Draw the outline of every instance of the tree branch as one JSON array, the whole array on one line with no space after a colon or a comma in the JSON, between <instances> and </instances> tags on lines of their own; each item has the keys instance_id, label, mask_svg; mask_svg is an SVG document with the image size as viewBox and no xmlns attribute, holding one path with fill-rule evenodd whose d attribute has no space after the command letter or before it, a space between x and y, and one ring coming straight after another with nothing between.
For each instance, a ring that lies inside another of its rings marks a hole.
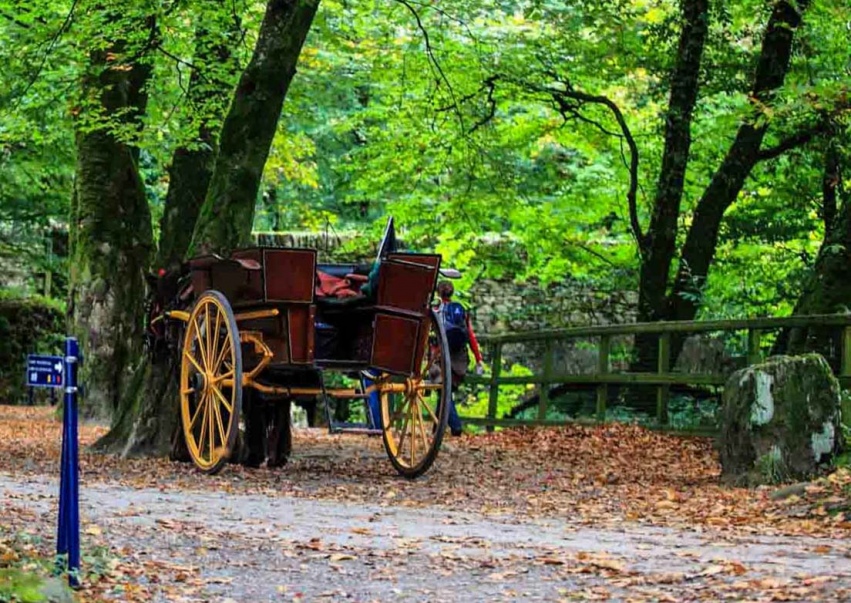
<instances>
[{"instance_id":1,"label":"tree branch","mask_svg":"<svg viewBox=\"0 0 851 603\"><path fill-rule=\"evenodd\" d=\"M496 112L496 102L494 97L496 82L499 78L498 74L487 78L480 89L480 91L486 87L488 91L486 100L488 107L487 113L474 124L470 129L468 134L471 134L481 127L485 125L492 120Z\"/></svg>"},{"instance_id":2,"label":"tree branch","mask_svg":"<svg viewBox=\"0 0 851 603\"><path fill-rule=\"evenodd\" d=\"M837 120L842 113L851 109L851 99L843 96L830 111L822 110L818 121L800 129L796 132L782 140L773 147L761 149L757 154L757 161L762 161L774 159L789 151L807 144L815 137L835 132Z\"/></svg>"},{"instance_id":3,"label":"tree branch","mask_svg":"<svg viewBox=\"0 0 851 603\"><path fill-rule=\"evenodd\" d=\"M54 47L60 38L70 25L75 11L79 3L79 0L73 0L72 4L61 26L51 38L47 49L42 56L40 63L35 73L20 93L13 95L18 99L23 98L29 91L41 75L48 58Z\"/></svg>"},{"instance_id":4,"label":"tree branch","mask_svg":"<svg viewBox=\"0 0 851 603\"><path fill-rule=\"evenodd\" d=\"M754 167L759 160L760 148L768 127L768 123L753 119L740 124L734 140L696 205L690 226L680 254L680 261L673 288L668 299L668 320L691 320L697 314L702 292L693 283L704 283L717 249L720 226L726 211L735 200ZM759 57L754 75L751 96L755 118L758 114L760 105L773 106L776 92L783 86L791 61L795 34L802 22L803 15L812 0L778 0L774 5L763 36Z\"/></svg>"},{"instance_id":5,"label":"tree branch","mask_svg":"<svg viewBox=\"0 0 851 603\"><path fill-rule=\"evenodd\" d=\"M764 161L774 159L791 150L809 143L816 136L826 131L826 124L820 123L804 129L791 135L783 140L775 146L762 149L757 153L757 161Z\"/></svg>"},{"instance_id":6,"label":"tree branch","mask_svg":"<svg viewBox=\"0 0 851 603\"><path fill-rule=\"evenodd\" d=\"M566 86L565 90L543 87L538 90L548 92L558 102L570 99L582 102L603 105L612 113L630 150L630 159L628 168L630 177L630 181L627 196L630 224L633 235L640 246L644 236L641 229L637 208L637 199L639 156L638 147L622 112L616 103L606 96L589 94L575 89L567 82L563 82Z\"/></svg>"},{"instance_id":7,"label":"tree branch","mask_svg":"<svg viewBox=\"0 0 851 603\"><path fill-rule=\"evenodd\" d=\"M444 72L439 62L436 58L431 44L429 35L417 10L406 0L394 0L402 5L413 15L418 29L422 34L428 59L432 69L442 82L446 85L450 95L451 105L454 109L462 132L466 131L463 115L453 87Z\"/></svg>"},{"instance_id":8,"label":"tree branch","mask_svg":"<svg viewBox=\"0 0 851 603\"><path fill-rule=\"evenodd\" d=\"M27 24L16 17L5 12L0 12L0 16L20 27L24 29L30 29L31 25Z\"/></svg>"}]
</instances>

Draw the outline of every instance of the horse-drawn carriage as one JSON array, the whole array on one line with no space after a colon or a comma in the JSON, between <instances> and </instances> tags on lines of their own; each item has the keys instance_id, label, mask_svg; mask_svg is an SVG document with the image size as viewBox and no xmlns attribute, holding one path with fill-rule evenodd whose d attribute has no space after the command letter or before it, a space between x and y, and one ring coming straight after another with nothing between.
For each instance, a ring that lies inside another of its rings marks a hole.
<instances>
[{"instance_id":1,"label":"horse-drawn carriage","mask_svg":"<svg viewBox=\"0 0 851 603\"><path fill-rule=\"evenodd\" d=\"M226 258L210 255L192 259L170 303L158 302L150 309L149 337L153 345L170 340L179 355L180 373L179 395L182 430L189 456L199 469L212 474L222 469L235 450L243 408L243 392L250 389L273 402L308 396L323 398L365 399L376 394L380 400L378 425L387 454L398 473L413 479L428 470L438 454L447 422L450 388L442 376L450 374L446 336L440 321L430 305L442 262L439 255L392 252L392 218L374 264L318 264L316 249L258 247L238 250ZM324 374L331 370L354 377L369 376L354 387L326 387ZM330 281L342 286L322 287Z\"/></svg>"}]
</instances>

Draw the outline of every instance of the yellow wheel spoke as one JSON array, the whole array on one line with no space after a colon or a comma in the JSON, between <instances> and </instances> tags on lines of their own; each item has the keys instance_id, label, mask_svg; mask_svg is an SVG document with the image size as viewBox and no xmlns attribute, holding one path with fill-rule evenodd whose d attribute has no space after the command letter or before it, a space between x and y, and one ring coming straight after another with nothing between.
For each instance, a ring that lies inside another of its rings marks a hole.
<instances>
[{"instance_id":1,"label":"yellow wheel spoke","mask_svg":"<svg viewBox=\"0 0 851 603\"><path fill-rule=\"evenodd\" d=\"M220 369L227 353L231 351L230 339L228 337L224 343L221 350L220 349L212 370L212 374L215 375Z\"/></svg>"},{"instance_id":2,"label":"yellow wheel spoke","mask_svg":"<svg viewBox=\"0 0 851 603\"><path fill-rule=\"evenodd\" d=\"M208 420L208 403L209 398L205 397L203 406L204 408L204 412L201 423L201 431L197 440L197 444L199 457L203 457L203 448L206 436L209 421Z\"/></svg>"},{"instance_id":3,"label":"yellow wheel spoke","mask_svg":"<svg viewBox=\"0 0 851 603\"><path fill-rule=\"evenodd\" d=\"M233 407L232 405L223 394L217 386L214 385L210 387L214 394L218 397L222 404L228 411L229 413L233 413Z\"/></svg>"},{"instance_id":4,"label":"yellow wheel spoke","mask_svg":"<svg viewBox=\"0 0 851 603\"><path fill-rule=\"evenodd\" d=\"M209 408L208 415L208 431L209 443L208 450L209 456L211 463L214 459L215 441L214 419L215 409L214 401L211 397L208 404Z\"/></svg>"},{"instance_id":5,"label":"yellow wheel spoke","mask_svg":"<svg viewBox=\"0 0 851 603\"><path fill-rule=\"evenodd\" d=\"M403 414L407 407L403 404L394 410L393 414L390 416L390 420L386 426L385 424L385 429L389 429L394 424L401 419Z\"/></svg>"},{"instance_id":6,"label":"yellow wheel spoke","mask_svg":"<svg viewBox=\"0 0 851 603\"><path fill-rule=\"evenodd\" d=\"M199 373L204 374L205 372L202 366L198 362L196 358L188 351L184 350L184 356L195 368Z\"/></svg>"},{"instance_id":7,"label":"yellow wheel spoke","mask_svg":"<svg viewBox=\"0 0 851 603\"><path fill-rule=\"evenodd\" d=\"M430 448L425 426L425 421L420 417L419 425L420 429L420 435L421 433L424 448L423 449L425 453L428 453L429 448Z\"/></svg>"},{"instance_id":8,"label":"yellow wheel spoke","mask_svg":"<svg viewBox=\"0 0 851 603\"><path fill-rule=\"evenodd\" d=\"M415 462L416 456L416 426L418 412L416 401L412 400L409 404L410 413L409 413L411 426L410 441L410 457L412 466Z\"/></svg>"},{"instance_id":9,"label":"yellow wheel spoke","mask_svg":"<svg viewBox=\"0 0 851 603\"><path fill-rule=\"evenodd\" d=\"M403 454L405 434L407 433L408 423L408 416L406 416L403 423L398 442L399 455Z\"/></svg>"},{"instance_id":10,"label":"yellow wheel spoke","mask_svg":"<svg viewBox=\"0 0 851 603\"><path fill-rule=\"evenodd\" d=\"M431 408L427 402L423 397L420 397L420 402L427 412L432 418L436 424L440 424L438 418L435 412Z\"/></svg>"},{"instance_id":11,"label":"yellow wheel spoke","mask_svg":"<svg viewBox=\"0 0 851 603\"><path fill-rule=\"evenodd\" d=\"M225 446L227 441L225 430L221 413L220 409L218 405L214 405L214 410L219 434L222 445Z\"/></svg>"},{"instance_id":12,"label":"yellow wheel spoke","mask_svg":"<svg viewBox=\"0 0 851 603\"><path fill-rule=\"evenodd\" d=\"M197 322L197 316L193 320L193 324L196 331L196 338L200 352L201 356L201 360L204 367L209 367L209 364L207 360L205 347L203 339L202 331L200 327ZM203 368L200 372L204 373L207 371Z\"/></svg>"},{"instance_id":13,"label":"yellow wheel spoke","mask_svg":"<svg viewBox=\"0 0 851 603\"><path fill-rule=\"evenodd\" d=\"M204 347L206 363L205 364L208 370L211 370L212 356L211 352L212 348L212 334L210 316L210 303L204 305L204 322L205 330Z\"/></svg>"},{"instance_id":14,"label":"yellow wheel spoke","mask_svg":"<svg viewBox=\"0 0 851 603\"><path fill-rule=\"evenodd\" d=\"M212 335L212 340L209 357L213 363L218 358L219 338L219 332L221 320L221 313L217 308L216 315L215 326ZM217 368L215 364L210 367L214 375Z\"/></svg>"},{"instance_id":15,"label":"yellow wheel spoke","mask_svg":"<svg viewBox=\"0 0 851 603\"><path fill-rule=\"evenodd\" d=\"M198 417L200 415L206 399L206 394L204 394L201 399L190 422L189 427L190 431L193 428Z\"/></svg>"},{"instance_id":16,"label":"yellow wheel spoke","mask_svg":"<svg viewBox=\"0 0 851 603\"><path fill-rule=\"evenodd\" d=\"M230 371L214 377L212 382L215 384L221 383L223 381L233 379L234 375L234 371L230 369Z\"/></svg>"}]
</instances>

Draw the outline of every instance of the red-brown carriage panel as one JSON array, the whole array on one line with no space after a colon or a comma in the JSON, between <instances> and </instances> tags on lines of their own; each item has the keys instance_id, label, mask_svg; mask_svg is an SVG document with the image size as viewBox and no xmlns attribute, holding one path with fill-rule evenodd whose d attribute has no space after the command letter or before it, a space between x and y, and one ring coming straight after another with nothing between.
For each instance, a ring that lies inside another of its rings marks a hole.
<instances>
[{"instance_id":1,"label":"red-brown carriage panel","mask_svg":"<svg viewBox=\"0 0 851 603\"><path fill-rule=\"evenodd\" d=\"M414 254L391 254L380 266L377 296L377 305L403 311L414 312L424 316L427 312L436 283L440 261L440 255Z\"/></svg>"},{"instance_id":2,"label":"red-brown carriage panel","mask_svg":"<svg viewBox=\"0 0 851 603\"><path fill-rule=\"evenodd\" d=\"M279 316L244 320L240 327L262 333L265 342L274 355L273 362L285 364L311 364L314 359L313 303L317 252L309 249L283 249L249 248L235 251L228 260L211 255L191 260L193 287L197 295L208 289L220 290L235 307L252 312L259 307L278 310Z\"/></svg>"},{"instance_id":3,"label":"red-brown carriage panel","mask_svg":"<svg viewBox=\"0 0 851 603\"><path fill-rule=\"evenodd\" d=\"M380 269L371 364L375 368L401 374L413 374L422 361L426 343L429 308L437 278L441 256L428 254L392 254L382 262Z\"/></svg>"},{"instance_id":4,"label":"red-brown carriage panel","mask_svg":"<svg viewBox=\"0 0 851 603\"><path fill-rule=\"evenodd\" d=\"M315 313L315 306L308 304L293 304L287 310L287 318L289 337L289 356L291 364L310 364L314 361L315 351L314 341L315 335L314 323Z\"/></svg>"},{"instance_id":5,"label":"red-brown carriage panel","mask_svg":"<svg viewBox=\"0 0 851 603\"><path fill-rule=\"evenodd\" d=\"M262 265L247 255L237 261L213 256L203 256L190 261L193 288L195 295L199 295L205 291L211 289L220 291L233 306L262 302Z\"/></svg>"},{"instance_id":6,"label":"red-brown carriage panel","mask_svg":"<svg viewBox=\"0 0 851 603\"><path fill-rule=\"evenodd\" d=\"M416 353L420 339L420 329L421 319L417 317L394 315L389 313L377 312L374 321L373 345L370 365L374 368L392 373L409 375L414 373L415 367L415 358L422 355Z\"/></svg>"},{"instance_id":7,"label":"red-brown carriage panel","mask_svg":"<svg viewBox=\"0 0 851 603\"><path fill-rule=\"evenodd\" d=\"M304 249L263 249L263 260L265 276L265 299L269 302L310 303L314 302L317 254L316 250Z\"/></svg>"},{"instance_id":8,"label":"red-brown carriage panel","mask_svg":"<svg viewBox=\"0 0 851 603\"><path fill-rule=\"evenodd\" d=\"M244 272L242 287L239 292L241 294L231 303L242 304L260 303L264 300L264 284L266 271L264 266L261 250L257 248L250 248L235 251L231 257L234 259L242 262L240 266ZM258 268L247 268L250 262Z\"/></svg>"}]
</instances>

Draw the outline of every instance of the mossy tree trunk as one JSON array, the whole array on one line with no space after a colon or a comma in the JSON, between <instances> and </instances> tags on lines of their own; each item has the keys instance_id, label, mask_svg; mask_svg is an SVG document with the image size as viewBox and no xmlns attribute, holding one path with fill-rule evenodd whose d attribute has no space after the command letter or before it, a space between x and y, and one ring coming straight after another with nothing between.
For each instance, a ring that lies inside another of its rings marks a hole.
<instances>
[{"instance_id":1,"label":"mossy tree trunk","mask_svg":"<svg viewBox=\"0 0 851 603\"><path fill-rule=\"evenodd\" d=\"M190 253L224 252L249 242L261 178L287 92L296 71L296 63L318 7L319 0L269 0L253 55L240 80L223 127L213 175L194 233Z\"/></svg>"},{"instance_id":2,"label":"mossy tree trunk","mask_svg":"<svg viewBox=\"0 0 851 603\"><path fill-rule=\"evenodd\" d=\"M794 310L794 314L801 315L844 313L851 311L851 196L842 188L843 164L838 138L827 142L822 187L825 227L825 237L812 270ZM798 328L782 332L778 338L773 352L793 355L816 351L828 360L834 370L838 370L840 361L840 332L833 328Z\"/></svg>"},{"instance_id":3,"label":"mossy tree trunk","mask_svg":"<svg viewBox=\"0 0 851 603\"><path fill-rule=\"evenodd\" d=\"M142 342L141 319L146 290L144 275L149 265L153 243L150 212L137 165L137 151L116 133L121 126L135 130L138 118L145 110L147 100L144 89L150 75L150 67L139 62L124 64L120 57L128 50L124 41L117 41L109 48L91 52L88 70L83 82L85 104L77 122L76 141L77 159L72 207L73 248L71 252L69 313L84 356L82 381L85 385L83 413L90 416L110 417L118 406L121 394L128 385ZM153 29L152 20L143 25Z\"/></svg>"},{"instance_id":4,"label":"mossy tree trunk","mask_svg":"<svg viewBox=\"0 0 851 603\"><path fill-rule=\"evenodd\" d=\"M688 0L681 3L681 28L676 61L671 74L669 99L665 120L665 142L650 222L646 234L637 233L641 259L639 275L638 322L665 321L668 307L666 295L671 266L675 258L680 210L691 146L691 122L700 87L699 73L709 27L710 12L708 0ZM633 371L650 372L656 371L658 348L657 336L637 335L635 339L635 356L631 367ZM647 411L655 405L654 388L631 387L629 391L629 405Z\"/></svg>"},{"instance_id":5,"label":"mossy tree trunk","mask_svg":"<svg viewBox=\"0 0 851 603\"><path fill-rule=\"evenodd\" d=\"M233 91L228 79L233 69L232 50L238 41L239 20L231 14L229 22L222 22L221 11L211 10L196 32L195 51L187 98L192 117L198 119L196 138L175 149L169 169L169 184L164 211L160 225L161 230L159 246L154 263L155 268L178 269L187 251L198 215L212 175L217 149L218 127ZM167 354L139 357L132 381L124 391L110 431L96 444L96 448L128 455L161 454L172 448L172 456L182 456L177 400L179 365L175 356Z\"/></svg>"},{"instance_id":6,"label":"mossy tree trunk","mask_svg":"<svg viewBox=\"0 0 851 603\"><path fill-rule=\"evenodd\" d=\"M751 117L741 124L724 158L697 202L683 243L677 254L678 219L689 146L690 115L698 85L697 73L691 73L700 63L695 39L681 38L678 62L673 77L666 129L666 143L650 227L640 242L642 253L639 286L639 321L686 321L695 319L700 306L702 291L715 255L721 224L725 213L738 196L753 168L762 160L774 157L795 146L786 140L778 147L778 152L761 148L768 126L768 120L759 120L761 107L771 107L789 69L794 37L810 0L794 2L782 0L775 3L764 33L749 96L755 101ZM641 371L656 370L658 344L656 336L636 337L636 357L632 369ZM671 365L675 363L684 342L683 337L673 337L671 343ZM697 23L693 17L685 19L684 34ZM671 280L671 267L678 258L676 276ZM701 14L705 20L709 15L704 4ZM690 55L694 58L690 61L684 60Z\"/></svg>"},{"instance_id":7,"label":"mossy tree trunk","mask_svg":"<svg viewBox=\"0 0 851 603\"><path fill-rule=\"evenodd\" d=\"M232 56L234 47L240 40L240 19L232 14L213 9L204 13L205 21L196 31L194 59L187 95L188 118L197 120L196 137L175 149L168 171L169 182L163 215L160 224L160 239L155 268L175 269L185 259L199 213L204 202L212 175L218 148L219 125L223 118L232 94L235 61Z\"/></svg>"},{"instance_id":8,"label":"mossy tree trunk","mask_svg":"<svg viewBox=\"0 0 851 603\"><path fill-rule=\"evenodd\" d=\"M172 265L196 253L190 248L188 235L194 233L193 244L200 250L225 251L249 240L260 179L276 128L285 96L295 72L295 66L318 5L318 0L305 1L269 0L252 59L241 76L222 129L217 149L210 153L178 151L171 172L169 199L173 199L173 213L167 207L163 225L163 235L170 238L162 242L158 260L162 266ZM172 456L182 456L182 435L179 428L177 380L179 368L174 357L165 356L147 360L140 366L127 392L112 430L99 443L99 447L125 455L164 454L171 450ZM200 178L207 180L205 200L199 216L198 200L202 194ZM207 136L215 141L215 132L201 129L198 137Z\"/></svg>"},{"instance_id":9,"label":"mossy tree trunk","mask_svg":"<svg viewBox=\"0 0 851 603\"><path fill-rule=\"evenodd\" d=\"M218 145L218 128L232 93L232 85L228 82L233 71L232 51L239 38L239 18L213 8L204 13L204 22L196 31L193 67L186 99L191 118L198 120L196 137L175 149L168 171L169 183L163 215L160 224L160 241L154 264L155 268L178 269L185 255L212 176ZM160 454L171 448L174 456L182 456L178 429L177 389L179 365L175 356L165 354L139 358L132 380L125 390L108 434L97 443L98 448L127 455Z\"/></svg>"}]
</instances>

